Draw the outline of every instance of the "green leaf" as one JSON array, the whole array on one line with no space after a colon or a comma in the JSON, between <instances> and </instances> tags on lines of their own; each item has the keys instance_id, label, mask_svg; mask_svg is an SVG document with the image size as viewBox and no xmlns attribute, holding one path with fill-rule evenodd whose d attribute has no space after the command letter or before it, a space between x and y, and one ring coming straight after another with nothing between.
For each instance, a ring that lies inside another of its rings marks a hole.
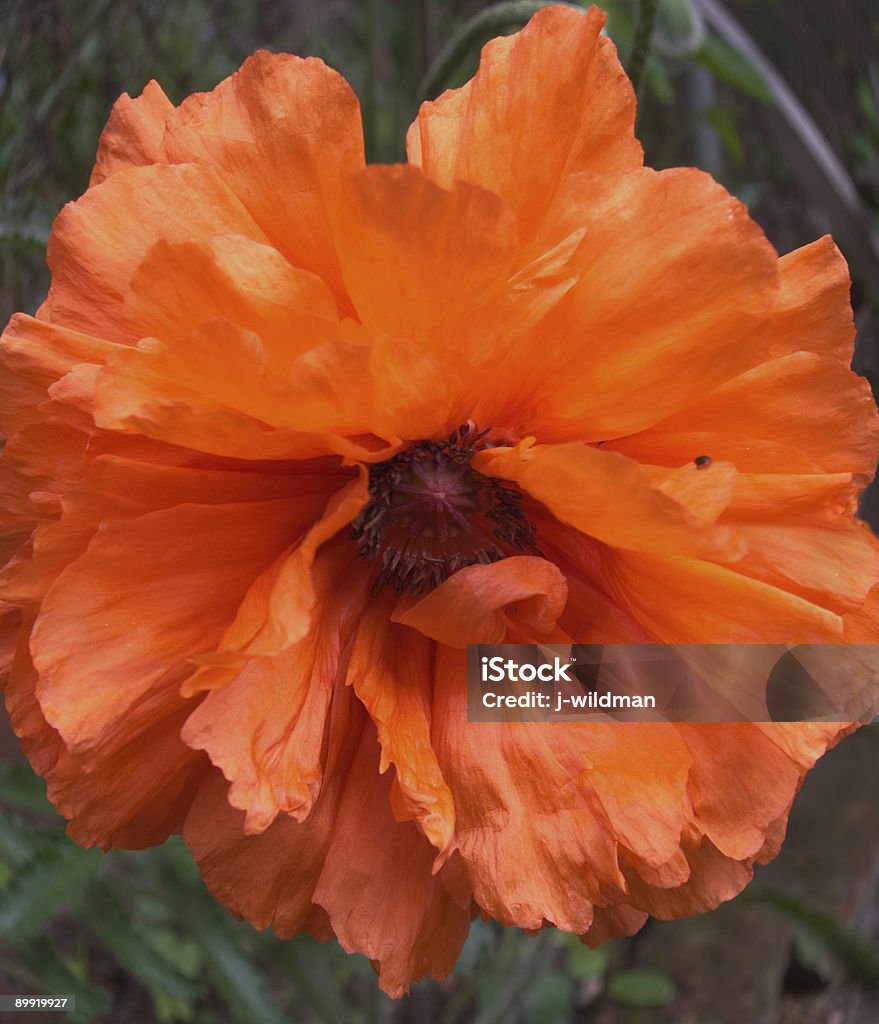
<instances>
[{"instance_id":1,"label":"green leaf","mask_svg":"<svg viewBox=\"0 0 879 1024\"><path fill-rule=\"evenodd\" d=\"M57 817L57 813L47 798L45 782L26 765L6 763L0 763L0 802L33 813L47 814Z\"/></svg>"},{"instance_id":2,"label":"green leaf","mask_svg":"<svg viewBox=\"0 0 879 1024\"><path fill-rule=\"evenodd\" d=\"M189 1022L195 1020L195 1008L190 1001L171 996L161 990L157 990L152 993L153 1004L158 1024L177 1024L177 1022Z\"/></svg>"},{"instance_id":3,"label":"green leaf","mask_svg":"<svg viewBox=\"0 0 879 1024\"><path fill-rule=\"evenodd\" d=\"M18 817L10 815L0 815L0 858L5 864L14 867L19 867L34 857L40 844L40 836L33 828L29 826Z\"/></svg>"},{"instance_id":4,"label":"green leaf","mask_svg":"<svg viewBox=\"0 0 879 1024\"><path fill-rule=\"evenodd\" d=\"M609 958L606 948L591 949L577 940L576 944L572 944L568 956L568 971L576 980L586 980L602 977L607 971Z\"/></svg>"},{"instance_id":5,"label":"green leaf","mask_svg":"<svg viewBox=\"0 0 879 1024\"><path fill-rule=\"evenodd\" d=\"M0 244L16 244L41 251L45 249L51 229L51 216L44 210L26 206L22 203L6 199L0 208Z\"/></svg>"},{"instance_id":6,"label":"green leaf","mask_svg":"<svg viewBox=\"0 0 879 1024\"><path fill-rule=\"evenodd\" d=\"M715 36L708 35L699 50L693 55L693 59L709 69L717 78L741 92L767 104L772 100L769 90L761 75L740 52Z\"/></svg>"},{"instance_id":7,"label":"green leaf","mask_svg":"<svg viewBox=\"0 0 879 1024\"><path fill-rule=\"evenodd\" d=\"M526 1024L568 1024L573 1018L573 1009L574 987L572 981L561 974L553 973L540 977L530 988L527 998Z\"/></svg>"},{"instance_id":8,"label":"green leaf","mask_svg":"<svg viewBox=\"0 0 879 1024\"><path fill-rule=\"evenodd\" d=\"M0 897L0 933L8 940L19 940L34 935L45 920L62 910L74 907L81 903L87 881L94 876L101 863L101 854L94 850L84 850L60 835L59 840L48 845L18 871Z\"/></svg>"},{"instance_id":9,"label":"green leaf","mask_svg":"<svg viewBox=\"0 0 879 1024\"><path fill-rule=\"evenodd\" d=\"M645 968L615 971L609 978L607 993L609 999L622 1005L635 1008L657 1008L667 1006L674 1000L676 992L673 982L663 972Z\"/></svg>"},{"instance_id":10,"label":"green leaf","mask_svg":"<svg viewBox=\"0 0 879 1024\"><path fill-rule=\"evenodd\" d=\"M187 918L191 933L200 945L207 969L218 992L226 1001L232 1018L245 1024L258 1021L262 1024L286 1024L286 1018L271 1000L266 989L265 980L242 952L233 933L232 922L223 910L211 903L190 899L187 908Z\"/></svg>"},{"instance_id":11,"label":"green leaf","mask_svg":"<svg viewBox=\"0 0 879 1024\"><path fill-rule=\"evenodd\" d=\"M744 148L743 143L735 124L732 111L725 105L718 104L709 110L705 115L706 119L714 129L726 151L738 165L744 160Z\"/></svg>"},{"instance_id":12,"label":"green leaf","mask_svg":"<svg viewBox=\"0 0 879 1024\"><path fill-rule=\"evenodd\" d=\"M162 952L159 941L153 936L148 937L137 918L129 916L107 884L99 882L91 886L82 910L83 919L89 930L114 958L153 994L159 992L183 1001L192 1001L202 993L204 987L184 976L174 958L174 948Z\"/></svg>"},{"instance_id":13,"label":"green leaf","mask_svg":"<svg viewBox=\"0 0 879 1024\"><path fill-rule=\"evenodd\" d=\"M835 964L833 958L825 944L801 925L794 923L793 928L793 949L795 961L812 972L826 984L833 979Z\"/></svg>"},{"instance_id":14,"label":"green leaf","mask_svg":"<svg viewBox=\"0 0 879 1024\"><path fill-rule=\"evenodd\" d=\"M50 943L41 937L24 943L17 951L19 959L28 969L38 984L41 992L48 994L63 994L75 996L76 1011L57 1015L70 1024L86 1024L103 1019L111 1004L110 994L103 988L80 978L58 955Z\"/></svg>"}]
</instances>

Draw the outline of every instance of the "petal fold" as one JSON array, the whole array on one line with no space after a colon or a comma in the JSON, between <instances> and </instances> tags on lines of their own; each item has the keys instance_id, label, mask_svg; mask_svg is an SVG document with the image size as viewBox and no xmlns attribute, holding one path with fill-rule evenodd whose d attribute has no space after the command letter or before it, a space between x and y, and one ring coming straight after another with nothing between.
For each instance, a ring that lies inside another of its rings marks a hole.
<instances>
[{"instance_id":1,"label":"petal fold","mask_svg":"<svg viewBox=\"0 0 879 1024\"><path fill-rule=\"evenodd\" d=\"M539 10L521 32L489 42L483 49L478 72L472 80L460 89L447 91L435 101L424 103L406 138L409 161L421 167L428 176L447 189L457 180L472 182L501 196L517 213L524 235L532 234L564 175L581 171L612 174L641 165L642 149L634 137L635 95L611 41L600 34L607 16L595 6L584 14L561 6Z\"/></svg>"}]
</instances>

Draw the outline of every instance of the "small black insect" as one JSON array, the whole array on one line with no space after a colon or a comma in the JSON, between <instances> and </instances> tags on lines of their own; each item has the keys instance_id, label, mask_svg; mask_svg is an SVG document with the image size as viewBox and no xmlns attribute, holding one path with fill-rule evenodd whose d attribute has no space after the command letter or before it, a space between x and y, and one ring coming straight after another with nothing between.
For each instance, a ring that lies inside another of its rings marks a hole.
<instances>
[{"instance_id":1,"label":"small black insect","mask_svg":"<svg viewBox=\"0 0 879 1024\"><path fill-rule=\"evenodd\" d=\"M700 455L694 459L694 463L698 469L707 469L712 463L712 457L705 455Z\"/></svg>"}]
</instances>

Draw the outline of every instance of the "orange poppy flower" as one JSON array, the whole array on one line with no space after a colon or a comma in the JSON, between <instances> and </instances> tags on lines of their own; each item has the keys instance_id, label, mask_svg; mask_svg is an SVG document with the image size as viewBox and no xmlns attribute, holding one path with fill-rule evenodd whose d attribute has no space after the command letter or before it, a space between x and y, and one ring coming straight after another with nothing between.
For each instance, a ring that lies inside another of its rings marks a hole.
<instances>
[{"instance_id":1,"label":"orange poppy flower","mask_svg":"<svg viewBox=\"0 0 879 1024\"><path fill-rule=\"evenodd\" d=\"M357 101L345 82L318 60L259 53L214 90L173 106L155 83L113 107L87 193L60 213L49 244L52 290L36 317L14 316L2 339L4 638L12 662L6 696L16 732L78 843L143 848L181 829L215 897L258 926L288 937L304 929L369 956L389 993L451 970L475 912L530 930L549 923L594 943L636 931L649 914L667 919L708 909L733 896L779 847L790 803L808 768L848 727L837 724L469 724L465 719L464 645L479 642L811 642L875 639L879 545L854 516L856 495L876 463L877 417L867 385L848 370L853 336L846 265L828 237L780 259L742 205L702 172L646 170L633 130L635 99L596 9L544 8L520 34L489 43L473 81L423 106L409 133L407 166L365 166Z\"/></svg>"}]
</instances>

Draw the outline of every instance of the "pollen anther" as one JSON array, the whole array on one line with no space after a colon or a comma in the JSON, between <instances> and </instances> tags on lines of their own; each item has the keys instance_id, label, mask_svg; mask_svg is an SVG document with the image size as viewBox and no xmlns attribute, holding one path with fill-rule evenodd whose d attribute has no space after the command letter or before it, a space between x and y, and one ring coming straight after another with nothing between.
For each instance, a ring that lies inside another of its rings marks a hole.
<instances>
[{"instance_id":1,"label":"pollen anther","mask_svg":"<svg viewBox=\"0 0 879 1024\"><path fill-rule=\"evenodd\" d=\"M369 468L369 501L351 525L360 556L379 566L372 590L374 596L387 584L399 595L408 590L418 595L432 589L463 567L478 563L489 564L521 551L538 554L534 527L520 509L521 494L497 479L486 477L472 468L471 460L490 430L478 431L472 422L460 425L445 441L417 441L391 459Z\"/></svg>"}]
</instances>

